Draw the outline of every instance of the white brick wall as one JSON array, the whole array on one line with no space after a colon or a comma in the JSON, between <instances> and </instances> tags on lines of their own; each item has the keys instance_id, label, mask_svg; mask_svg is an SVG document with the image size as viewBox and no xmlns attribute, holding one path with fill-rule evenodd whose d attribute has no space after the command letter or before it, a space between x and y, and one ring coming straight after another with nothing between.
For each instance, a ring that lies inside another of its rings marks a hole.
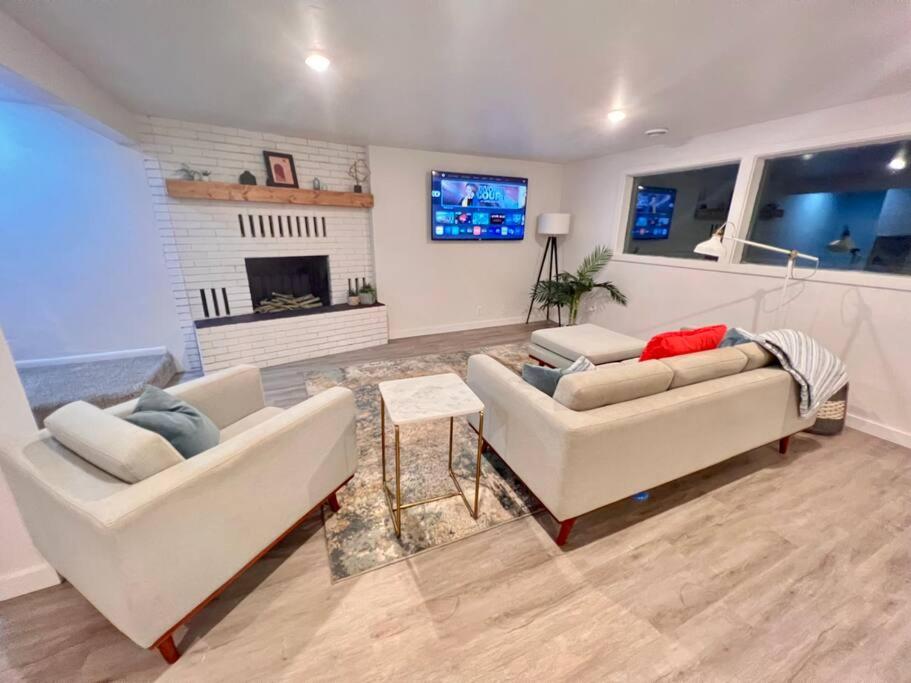
<instances>
[{"instance_id":1,"label":"white brick wall","mask_svg":"<svg viewBox=\"0 0 911 683\"><path fill-rule=\"evenodd\" d=\"M388 341L386 306L377 306L318 314L200 328L198 334L205 373L243 363L251 363L264 367L384 344Z\"/></svg>"},{"instance_id":2,"label":"white brick wall","mask_svg":"<svg viewBox=\"0 0 911 683\"><path fill-rule=\"evenodd\" d=\"M198 371L202 366L194 320L205 318L198 289L227 289L232 315L250 313L252 309L244 262L245 257L328 255L333 303L345 302L348 278L365 277L374 283L374 274L369 210L175 199L167 196L164 178L174 177L183 162L197 169L211 170L213 181L236 182L242 171L251 170L260 185L265 183L263 149L293 154L301 187L310 187L313 176L321 178L322 186L335 190L350 190L353 183L346 173L353 160L367 158L363 147L143 116L139 121L140 140L146 157L146 170L155 205L155 216L177 305L190 368ZM256 226L262 215L267 236L250 237L248 225L252 214ZM311 237L297 237L296 225L299 218L303 227L307 218L311 225ZM292 225L292 235L279 233L279 220L283 226ZM238 215L245 221L245 236L241 236ZM313 224L320 224L318 236L314 236ZM322 237L322 218L326 223L326 236ZM269 216L273 221L274 237L269 228Z\"/></svg>"}]
</instances>

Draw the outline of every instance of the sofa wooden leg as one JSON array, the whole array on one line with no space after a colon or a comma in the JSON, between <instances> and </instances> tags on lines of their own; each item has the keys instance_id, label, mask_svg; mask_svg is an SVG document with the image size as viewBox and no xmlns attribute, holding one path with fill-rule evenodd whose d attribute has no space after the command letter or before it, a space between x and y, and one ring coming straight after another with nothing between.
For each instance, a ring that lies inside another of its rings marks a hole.
<instances>
[{"instance_id":1,"label":"sofa wooden leg","mask_svg":"<svg viewBox=\"0 0 911 683\"><path fill-rule=\"evenodd\" d=\"M157 647L162 656L168 664L173 664L179 659L180 654L175 645L172 634L169 635L157 645Z\"/></svg>"},{"instance_id":2,"label":"sofa wooden leg","mask_svg":"<svg viewBox=\"0 0 911 683\"><path fill-rule=\"evenodd\" d=\"M333 512L339 512L340 508L340 505L337 498L336 492L332 492L326 499L330 507Z\"/></svg>"},{"instance_id":3,"label":"sofa wooden leg","mask_svg":"<svg viewBox=\"0 0 911 683\"><path fill-rule=\"evenodd\" d=\"M779 453L783 455L787 454L789 447L791 436L787 436L779 439Z\"/></svg>"},{"instance_id":4,"label":"sofa wooden leg","mask_svg":"<svg viewBox=\"0 0 911 683\"><path fill-rule=\"evenodd\" d=\"M567 541L570 533L577 518L572 518L561 522L560 529L555 541L558 546L563 546Z\"/></svg>"}]
</instances>

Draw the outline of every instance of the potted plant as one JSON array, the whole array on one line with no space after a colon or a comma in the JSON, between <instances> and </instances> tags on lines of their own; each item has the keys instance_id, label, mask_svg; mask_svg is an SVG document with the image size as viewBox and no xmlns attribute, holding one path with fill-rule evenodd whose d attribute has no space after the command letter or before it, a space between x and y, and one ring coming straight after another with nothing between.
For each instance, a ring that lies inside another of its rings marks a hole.
<instances>
[{"instance_id":1,"label":"potted plant","mask_svg":"<svg viewBox=\"0 0 911 683\"><path fill-rule=\"evenodd\" d=\"M374 287L366 281L360 288L359 293L359 300L362 305L373 305L376 301L376 293Z\"/></svg>"},{"instance_id":2,"label":"potted plant","mask_svg":"<svg viewBox=\"0 0 911 683\"><path fill-rule=\"evenodd\" d=\"M348 295L348 299L347 301L349 306L357 306L361 303L358 295L356 284L353 286L351 280L349 279Z\"/></svg>"},{"instance_id":3,"label":"potted plant","mask_svg":"<svg viewBox=\"0 0 911 683\"><path fill-rule=\"evenodd\" d=\"M610 281L596 282L595 278L608 263L612 257L612 251L604 246L598 246L587 256L574 274L563 272L557 274L553 280L541 281L534 286L532 293L533 300L538 303L541 309L563 306L568 307L568 324L573 326L576 322L582 297L596 288L605 290L612 301L625 306L628 298Z\"/></svg>"}]
</instances>

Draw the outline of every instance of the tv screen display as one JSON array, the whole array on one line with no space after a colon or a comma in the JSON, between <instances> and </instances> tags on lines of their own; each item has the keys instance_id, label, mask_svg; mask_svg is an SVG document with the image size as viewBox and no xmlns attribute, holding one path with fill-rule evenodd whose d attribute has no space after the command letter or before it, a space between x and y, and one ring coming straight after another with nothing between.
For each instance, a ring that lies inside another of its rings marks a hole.
<instances>
[{"instance_id":1,"label":"tv screen display","mask_svg":"<svg viewBox=\"0 0 911 683\"><path fill-rule=\"evenodd\" d=\"M677 189L639 186L637 194L636 205L632 228L632 238L636 240L667 239L669 236Z\"/></svg>"},{"instance_id":2,"label":"tv screen display","mask_svg":"<svg viewBox=\"0 0 911 683\"><path fill-rule=\"evenodd\" d=\"M431 172L431 236L433 240L446 241L486 241L519 240L524 239L527 187L527 178L520 178L436 171Z\"/></svg>"}]
</instances>

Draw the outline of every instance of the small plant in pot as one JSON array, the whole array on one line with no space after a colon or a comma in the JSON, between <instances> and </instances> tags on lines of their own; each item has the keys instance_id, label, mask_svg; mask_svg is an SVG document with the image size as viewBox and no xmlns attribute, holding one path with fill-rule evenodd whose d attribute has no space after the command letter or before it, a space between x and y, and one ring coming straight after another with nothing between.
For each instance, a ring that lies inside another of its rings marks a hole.
<instances>
[{"instance_id":1,"label":"small plant in pot","mask_svg":"<svg viewBox=\"0 0 911 683\"><path fill-rule=\"evenodd\" d=\"M568 311L568 325L575 325L583 296L596 289L604 289L611 301L625 306L628 298L611 281L596 282L595 278L608 263L613 255L611 250L603 246L598 246L587 256L574 274L563 272L557 274L553 280L537 282L532 291L533 300L539 304L539 308L544 309L551 307L566 307Z\"/></svg>"},{"instance_id":2,"label":"small plant in pot","mask_svg":"<svg viewBox=\"0 0 911 683\"><path fill-rule=\"evenodd\" d=\"M356 285L352 285L351 281L349 278L348 297L347 302L349 306L358 306L360 302Z\"/></svg>"},{"instance_id":3,"label":"small plant in pot","mask_svg":"<svg viewBox=\"0 0 911 683\"><path fill-rule=\"evenodd\" d=\"M373 305L376 301L376 293L373 286L365 281L363 285L360 287L359 294L359 300L362 305Z\"/></svg>"}]
</instances>

